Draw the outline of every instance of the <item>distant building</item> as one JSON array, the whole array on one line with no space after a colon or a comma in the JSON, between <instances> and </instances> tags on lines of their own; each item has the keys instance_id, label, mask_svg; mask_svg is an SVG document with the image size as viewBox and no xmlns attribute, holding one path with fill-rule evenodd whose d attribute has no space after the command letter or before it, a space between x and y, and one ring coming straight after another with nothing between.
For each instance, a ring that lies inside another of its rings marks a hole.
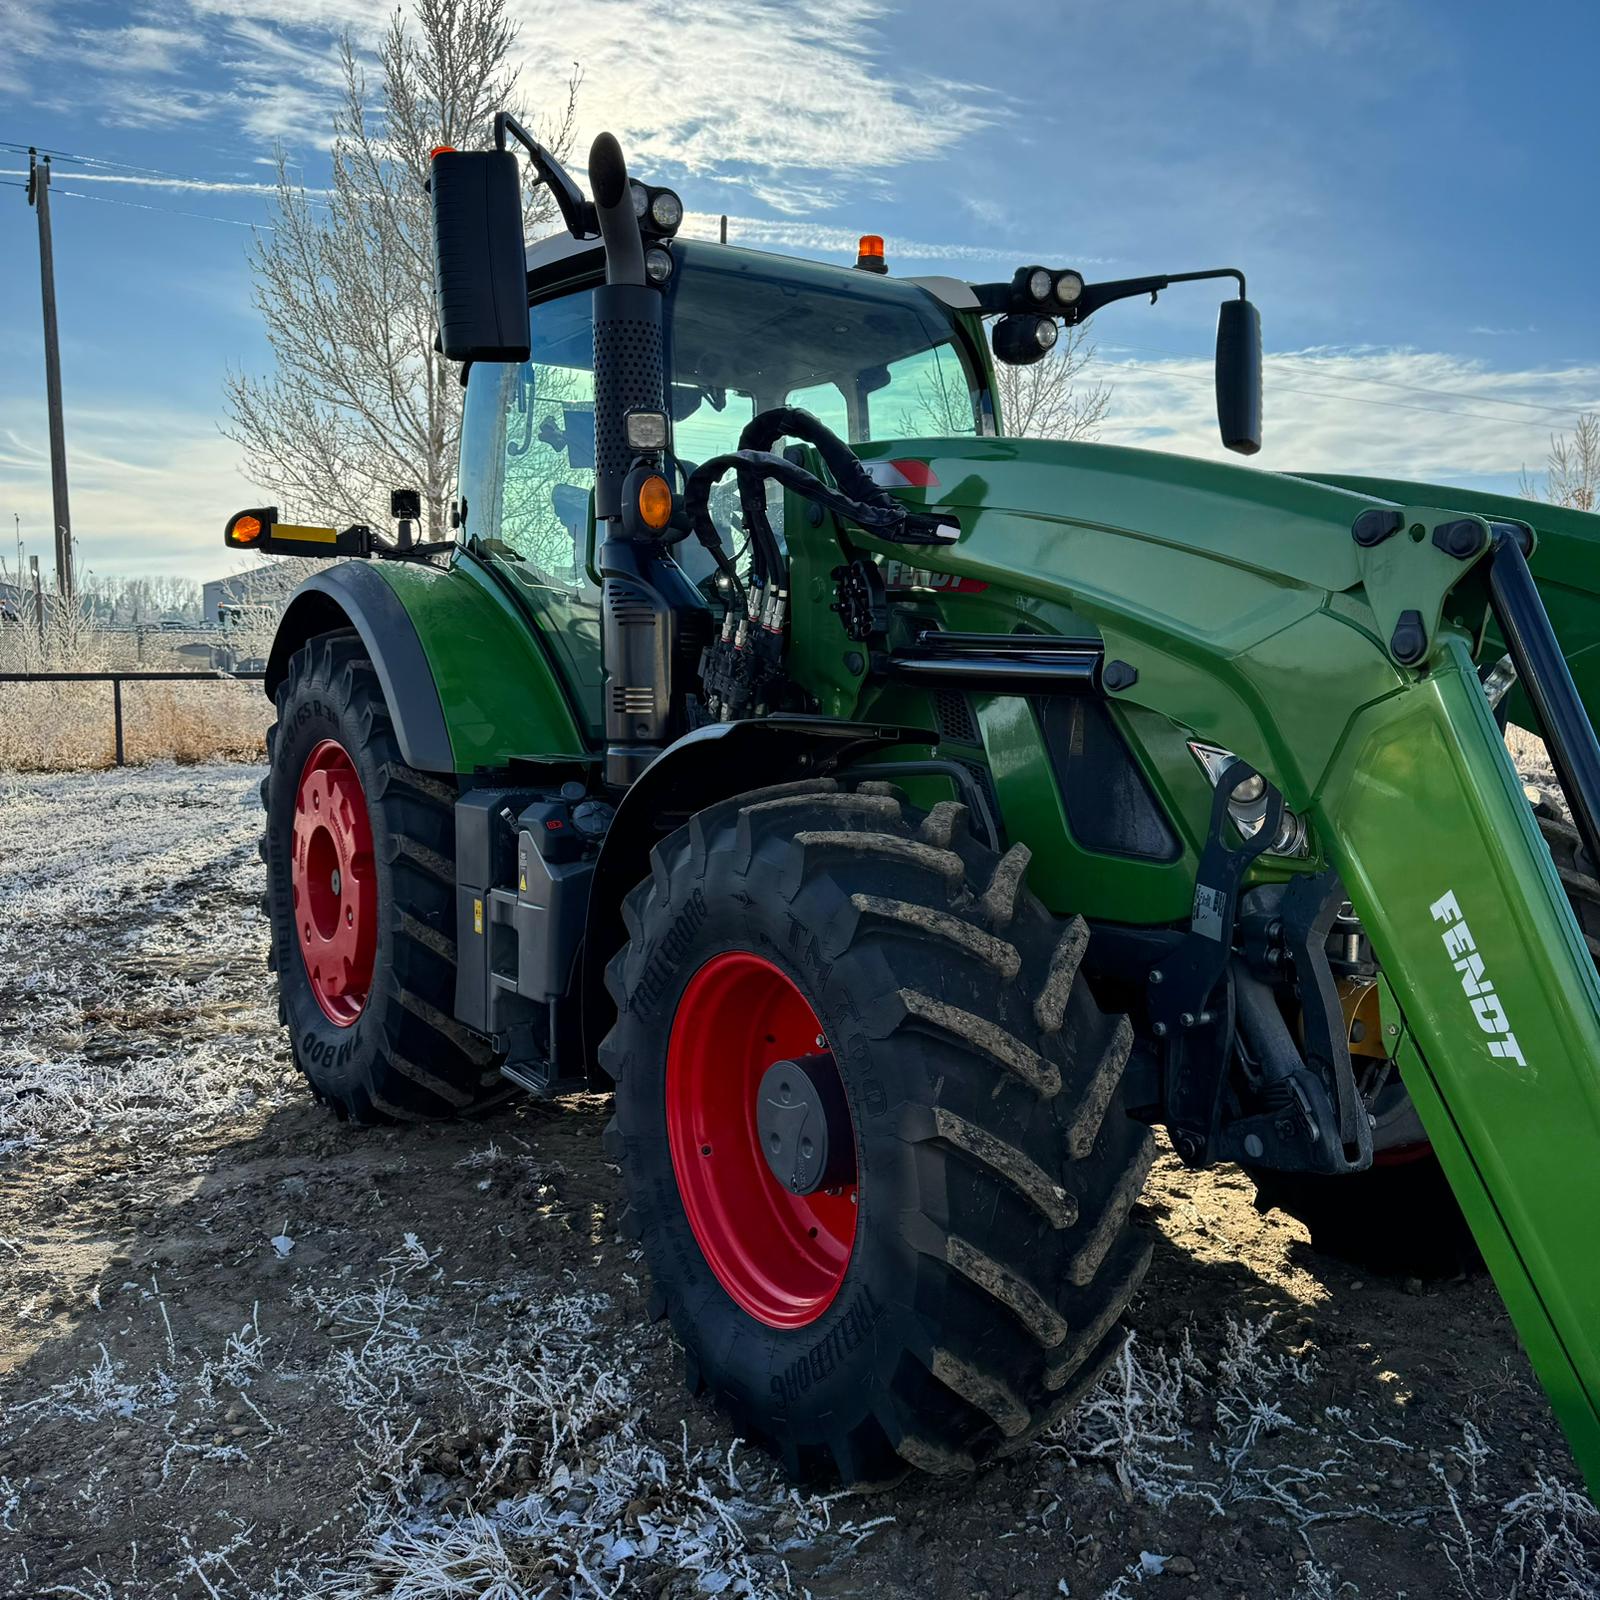
<instances>
[{"instance_id":1,"label":"distant building","mask_svg":"<svg viewBox=\"0 0 1600 1600\"><path fill-rule=\"evenodd\" d=\"M261 565L202 584L204 625L214 626L218 623L220 606L224 604L251 606L281 606L290 592L281 573L272 565Z\"/></svg>"},{"instance_id":2,"label":"distant building","mask_svg":"<svg viewBox=\"0 0 1600 1600\"><path fill-rule=\"evenodd\" d=\"M26 614L31 602L31 594L26 592L20 585L7 581L0 581L0 623L10 623L19 621Z\"/></svg>"}]
</instances>

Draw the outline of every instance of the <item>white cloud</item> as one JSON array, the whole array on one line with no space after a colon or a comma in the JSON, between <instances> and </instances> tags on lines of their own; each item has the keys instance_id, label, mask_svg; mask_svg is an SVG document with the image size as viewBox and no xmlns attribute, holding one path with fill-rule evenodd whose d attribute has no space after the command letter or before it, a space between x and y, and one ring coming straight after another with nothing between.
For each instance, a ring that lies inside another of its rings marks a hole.
<instances>
[{"instance_id":1,"label":"white cloud","mask_svg":"<svg viewBox=\"0 0 1600 1600\"><path fill-rule=\"evenodd\" d=\"M1001 101L982 88L904 70L892 59L878 28L893 8L882 0L837 0L823 11L799 11L784 0L747 0L733 8L718 0L585 0L556 14L541 0L513 0L522 91L533 116L563 106L573 65L581 67L578 151L604 128L617 133L638 169L660 175L686 173L743 184L793 215L834 200L839 180L862 181L890 167L937 156L1006 114ZM230 99L252 132L293 142L321 141L327 120L320 100L332 81L334 35L346 28L369 45L388 20L388 8L344 0L189 0L194 15L220 24L227 41L223 59L236 78Z\"/></svg>"},{"instance_id":2,"label":"white cloud","mask_svg":"<svg viewBox=\"0 0 1600 1600\"><path fill-rule=\"evenodd\" d=\"M877 0L839 0L819 10L800 9L781 0L748 0L733 8L718 0L590 0L565 10L554 28L548 6L521 0L523 87L533 105L557 105L571 62L585 72L579 107L583 140L609 126L641 169L730 176L809 170L852 178L941 153L1002 115L999 102L975 86L957 86L904 71L885 53L876 26L891 8Z\"/></svg>"},{"instance_id":3,"label":"white cloud","mask_svg":"<svg viewBox=\"0 0 1600 1600\"><path fill-rule=\"evenodd\" d=\"M220 535L225 518L257 495L239 470L239 450L217 433L214 417L204 413L170 408L74 407L69 401L64 422L68 447L70 504L80 570L127 575L170 573L205 579L231 567ZM0 472L5 478L5 542L10 549L13 510L20 515L22 537L46 570L50 565L52 505L42 397L29 395L0 400Z\"/></svg>"},{"instance_id":4,"label":"white cloud","mask_svg":"<svg viewBox=\"0 0 1600 1600\"><path fill-rule=\"evenodd\" d=\"M1600 365L1507 371L1445 353L1376 349L1316 350L1269 355L1265 367L1263 448L1252 464L1279 470L1340 470L1442 481L1516 476L1523 468L1540 469L1553 432L1568 430L1580 412L1600 408ZM1209 358L1143 360L1137 351L1107 343L1102 345L1094 376L1113 387L1112 405L1102 436L1107 443L1138 445L1217 459L1233 459L1218 441L1214 415L1213 374Z\"/></svg>"}]
</instances>

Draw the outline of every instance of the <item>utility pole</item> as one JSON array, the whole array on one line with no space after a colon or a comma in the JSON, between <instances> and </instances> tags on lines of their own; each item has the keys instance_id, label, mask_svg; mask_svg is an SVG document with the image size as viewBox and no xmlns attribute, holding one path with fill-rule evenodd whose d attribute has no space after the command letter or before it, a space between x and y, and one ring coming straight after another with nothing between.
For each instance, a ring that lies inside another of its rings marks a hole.
<instances>
[{"instance_id":1,"label":"utility pole","mask_svg":"<svg viewBox=\"0 0 1600 1600\"><path fill-rule=\"evenodd\" d=\"M36 211L38 226L51 461L52 490L55 536L57 594L69 600L73 592L73 552L68 495L52 242L48 201L51 170L48 155L41 160L31 146L27 198Z\"/></svg>"}]
</instances>

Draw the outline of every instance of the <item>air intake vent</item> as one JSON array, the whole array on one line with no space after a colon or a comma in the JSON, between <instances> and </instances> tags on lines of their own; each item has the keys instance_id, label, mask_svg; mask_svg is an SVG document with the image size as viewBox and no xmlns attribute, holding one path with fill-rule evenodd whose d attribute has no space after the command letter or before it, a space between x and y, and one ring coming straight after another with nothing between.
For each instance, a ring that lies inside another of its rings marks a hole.
<instances>
[{"instance_id":1,"label":"air intake vent","mask_svg":"<svg viewBox=\"0 0 1600 1600\"><path fill-rule=\"evenodd\" d=\"M622 581L612 580L607 583L606 598L615 621L622 626L653 626L656 612L650 595L636 586Z\"/></svg>"},{"instance_id":2,"label":"air intake vent","mask_svg":"<svg viewBox=\"0 0 1600 1600\"><path fill-rule=\"evenodd\" d=\"M612 685L610 691L613 711L623 716L649 716L655 709L655 694L651 687Z\"/></svg>"},{"instance_id":3,"label":"air intake vent","mask_svg":"<svg viewBox=\"0 0 1600 1600\"><path fill-rule=\"evenodd\" d=\"M938 690L933 695L933 706L936 725L941 741L978 746L982 742L966 693L954 690Z\"/></svg>"}]
</instances>

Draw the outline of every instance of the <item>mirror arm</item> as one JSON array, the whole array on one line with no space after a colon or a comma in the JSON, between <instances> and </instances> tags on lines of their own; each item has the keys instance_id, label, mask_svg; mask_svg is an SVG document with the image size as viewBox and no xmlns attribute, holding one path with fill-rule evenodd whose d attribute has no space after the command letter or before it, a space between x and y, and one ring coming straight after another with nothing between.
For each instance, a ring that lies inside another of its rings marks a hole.
<instances>
[{"instance_id":1,"label":"mirror arm","mask_svg":"<svg viewBox=\"0 0 1600 1600\"><path fill-rule=\"evenodd\" d=\"M1117 301L1147 294L1153 298L1172 284L1230 277L1238 282L1240 299L1246 298L1245 277L1238 269L1220 268L1185 273L1156 275L1087 284L1078 300L1069 308L1037 303L1018 291L1014 281L968 285L982 313L986 315L1035 314L1061 317L1069 326L1080 324L1101 307Z\"/></svg>"},{"instance_id":2,"label":"mirror arm","mask_svg":"<svg viewBox=\"0 0 1600 1600\"><path fill-rule=\"evenodd\" d=\"M598 236L599 230L594 205L586 199L558 160L531 136L515 117L503 111L496 113L493 124L495 148L504 151L508 133L526 148L541 181L548 186L570 234L579 239Z\"/></svg>"}]
</instances>

